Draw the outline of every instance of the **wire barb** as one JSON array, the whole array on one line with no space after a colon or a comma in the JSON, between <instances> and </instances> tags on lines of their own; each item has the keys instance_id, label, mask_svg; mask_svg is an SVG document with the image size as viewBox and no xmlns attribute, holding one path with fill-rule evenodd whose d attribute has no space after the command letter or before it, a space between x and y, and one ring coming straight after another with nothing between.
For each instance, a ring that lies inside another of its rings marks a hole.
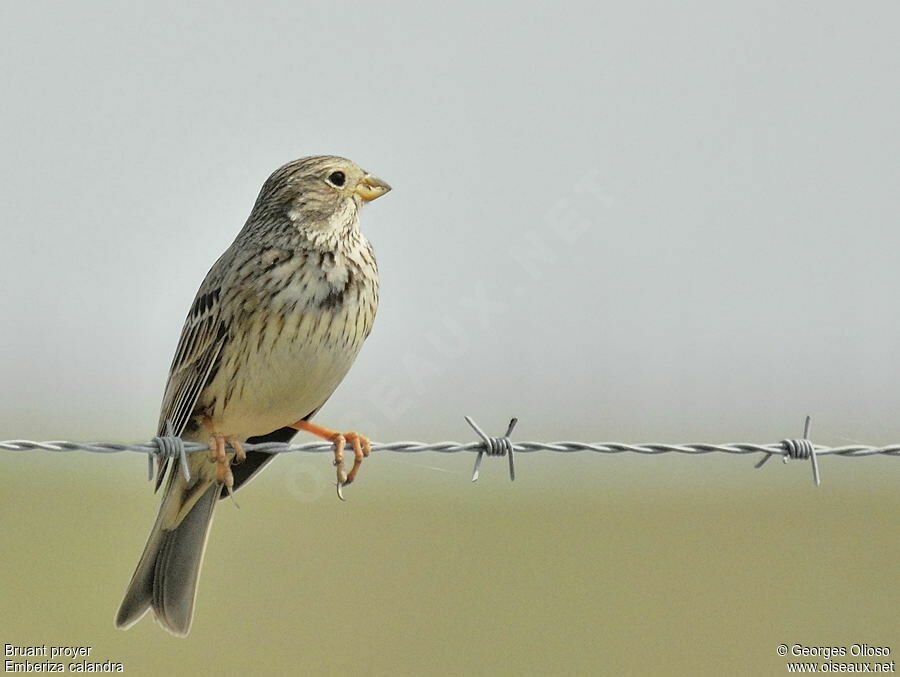
<instances>
[{"instance_id":1,"label":"wire barb","mask_svg":"<svg viewBox=\"0 0 900 677\"><path fill-rule=\"evenodd\" d=\"M500 437L488 437L471 417L465 415L465 420L482 440L483 445L479 450L476 459L471 482L477 481L480 471L480 466L484 455L495 456L508 456L509 462L509 473L511 481L515 481L514 448L509 436L516 426L518 419L513 417L504 436Z\"/></svg>"},{"instance_id":2,"label":"wire barb","mask_svg":"<svg viewBox=\"0 0 900 677\"><path fill-rule=\"evenodd\" d=\"M154 455L160 464L162 463L162 458L169 458L176 459L180 466L186 482L190 482L191 477L187 458L187 454L184 441L175 435L171 420L166 420L166 435L154 437L152 441L156 448L148 453L148 482L153 480L153 462Z\"/></svg>"},{"instance_id":3,"label":"wire barb","mask_svg":"<svg viewBox=\"0 0 900 677\"><path fill-rule=\"evenodd\" d=\"M791 459L796 460L803 460L810 459L811 461L814 482L817 487L821 485L820 473L817 460L817 452L815 447L809 439L809 434L811 426L811 418L808 414L805 419L803 439L786 439L781 442L783 449L782 459L785 464ZM760 468L775 454L767 451L765 457L758 462L755 466L756 470Z\"/></svg>"}]
</instances>

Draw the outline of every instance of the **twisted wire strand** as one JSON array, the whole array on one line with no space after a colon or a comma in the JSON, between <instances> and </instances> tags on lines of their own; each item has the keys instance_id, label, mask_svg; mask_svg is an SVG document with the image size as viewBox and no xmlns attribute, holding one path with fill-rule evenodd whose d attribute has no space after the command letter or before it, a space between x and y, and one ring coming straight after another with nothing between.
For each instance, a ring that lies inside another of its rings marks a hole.
<instances>
[{"instance_id":1,"label":"twisted wire strand","mask_svg":"<svg viewBox=\"0 0 900 677\"><path fill-rule=\"evenodd\" d=\"M608 454L631 453L650 455L673 453L693 455L720 453L741 455L762 453L797 459L806 458L814 452L816 456L832 455L853 458L877 455L900 456L900 443L884 446L851 445L836 447L809 444L804 445L802 440L786 440L764 444L750 443L692 443L676 444L562 441L552 442L520 441L508 442L515 453L529 453L543 451L563 453L591 452ZM40 450L54 452L82 451L96 453L134 452L166 456L178 456L182 445L185 453L208 451L209 444L185 441L181 445L165 443L161 446L154 441L137 443L53 441L8 440L0 442L0 450L13 451L27 451ZM432 442L396 441L383 443L372 443L372 452L387 451L407 453L435 452L440 453L485 452L485 443L481 441L464 442L448 441ZM243 444L244 449L268 453L331 453L335 449L332 443L289 444L272 442L257 444ZM162 437L155 439L168 440L173 438Z\"/></svg>"}]
</instances>

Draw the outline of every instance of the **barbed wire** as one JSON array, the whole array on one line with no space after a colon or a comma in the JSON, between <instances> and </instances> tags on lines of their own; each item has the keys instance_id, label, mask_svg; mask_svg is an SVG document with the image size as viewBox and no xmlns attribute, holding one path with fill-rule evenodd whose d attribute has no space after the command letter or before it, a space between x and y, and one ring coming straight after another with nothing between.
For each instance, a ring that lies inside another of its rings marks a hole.
<instances>
[{"instance_id":1,"label":"barbed wire","mask_svg":"<svg viewBox=\"0 0 900 677\"><path fill-rule=\"evenodd\" d=\"M817 458L828 455L856 458L878 455L900 456L900 443L884 446L852 445L833 447L815 445L808 439L810 420L807 416L802 439L787 439L772 443L685 443L681 444L560 441L555 442L513 441L509 438L517 422L517 418L512 419L505 435L491 438L467 415L465 419L479 437L480 441L466 442L447 441L437 442L400 441L371 444L371 452L389 451L407 453L435 452L440 453L477 452L472 481L478 480L482 460L485 455L508 457L510 479L515 480L514 454L544 451L563 453L591 452L607 454L632 453L651 455L670 453L697 455L716 453L744 455L761 453L766 455L754 467L759 468L773 456L781 456L783 460L811 460L815 485L821 484ZM186 479L190 478L186 454L210 450L208 444L183 440L171 434L140 443L49 441L40 442L25 440L0 441L0 450L65 452L80 451L99 453L139 452L148 455L148 474L152 475L153 458L177 458ZM330 443L297 444L267 442L243 445L244 450L275 454L282 453L334 453L334 445Z\"/></svg>"}]
</instances>

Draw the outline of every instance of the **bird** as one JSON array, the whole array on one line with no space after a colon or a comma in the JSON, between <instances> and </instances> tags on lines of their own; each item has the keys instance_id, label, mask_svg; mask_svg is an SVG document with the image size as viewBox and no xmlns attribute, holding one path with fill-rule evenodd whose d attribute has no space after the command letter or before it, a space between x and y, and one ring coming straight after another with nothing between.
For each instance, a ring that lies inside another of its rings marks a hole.
<instances>
[{"instance_id":1,"label":"bird","mask_svg":"<svg viewBox=\"0 0 900 677\"><path fill-rule=\"evenodd\" d=\"M353 481L371 446L368 438L356 432L339 432L310 421L345 377L371 330L378 305L378 273L373 249L359 228L359 208L392 190L390 185L341 156L323 155L300 158L275 170L264 183L244 227L206 275L190 307L170 369L159 418L159 435L171 434L187 441L210 443L210 451L189 454L187 480L177 462L159 461L156 490L166 481L157 517L116 616L116 627L129 629L151 609L161 627L182 638L190 632L204 550L217 501L232 494L271 461L273 454L243 450L243 442L287 441L300 429L333 442L338 490ZM342 453L350 443L355 461L347 474Z\"/></svg>"}]
</instances>

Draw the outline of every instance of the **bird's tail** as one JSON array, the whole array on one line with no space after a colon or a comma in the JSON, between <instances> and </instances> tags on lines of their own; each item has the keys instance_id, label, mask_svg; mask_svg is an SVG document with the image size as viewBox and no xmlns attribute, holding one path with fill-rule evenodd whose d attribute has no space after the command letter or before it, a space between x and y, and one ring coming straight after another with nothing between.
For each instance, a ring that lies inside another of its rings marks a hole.
<instances>
[{"instance_id":1,"label":"bird's tail","mask_svg":"<svg viewBox=\"0 0 900 677\"><path fill-rule=\"evenodd\" d=\"M157 519L116 616L116 626L125 630L136 622L151 608L159 623L168 631L177 636L186 636L190 629L200 569L219 489L215 482L196 482L191 486L183 480L178 464L173 464Z\"/></svg>"}]
</instances>

